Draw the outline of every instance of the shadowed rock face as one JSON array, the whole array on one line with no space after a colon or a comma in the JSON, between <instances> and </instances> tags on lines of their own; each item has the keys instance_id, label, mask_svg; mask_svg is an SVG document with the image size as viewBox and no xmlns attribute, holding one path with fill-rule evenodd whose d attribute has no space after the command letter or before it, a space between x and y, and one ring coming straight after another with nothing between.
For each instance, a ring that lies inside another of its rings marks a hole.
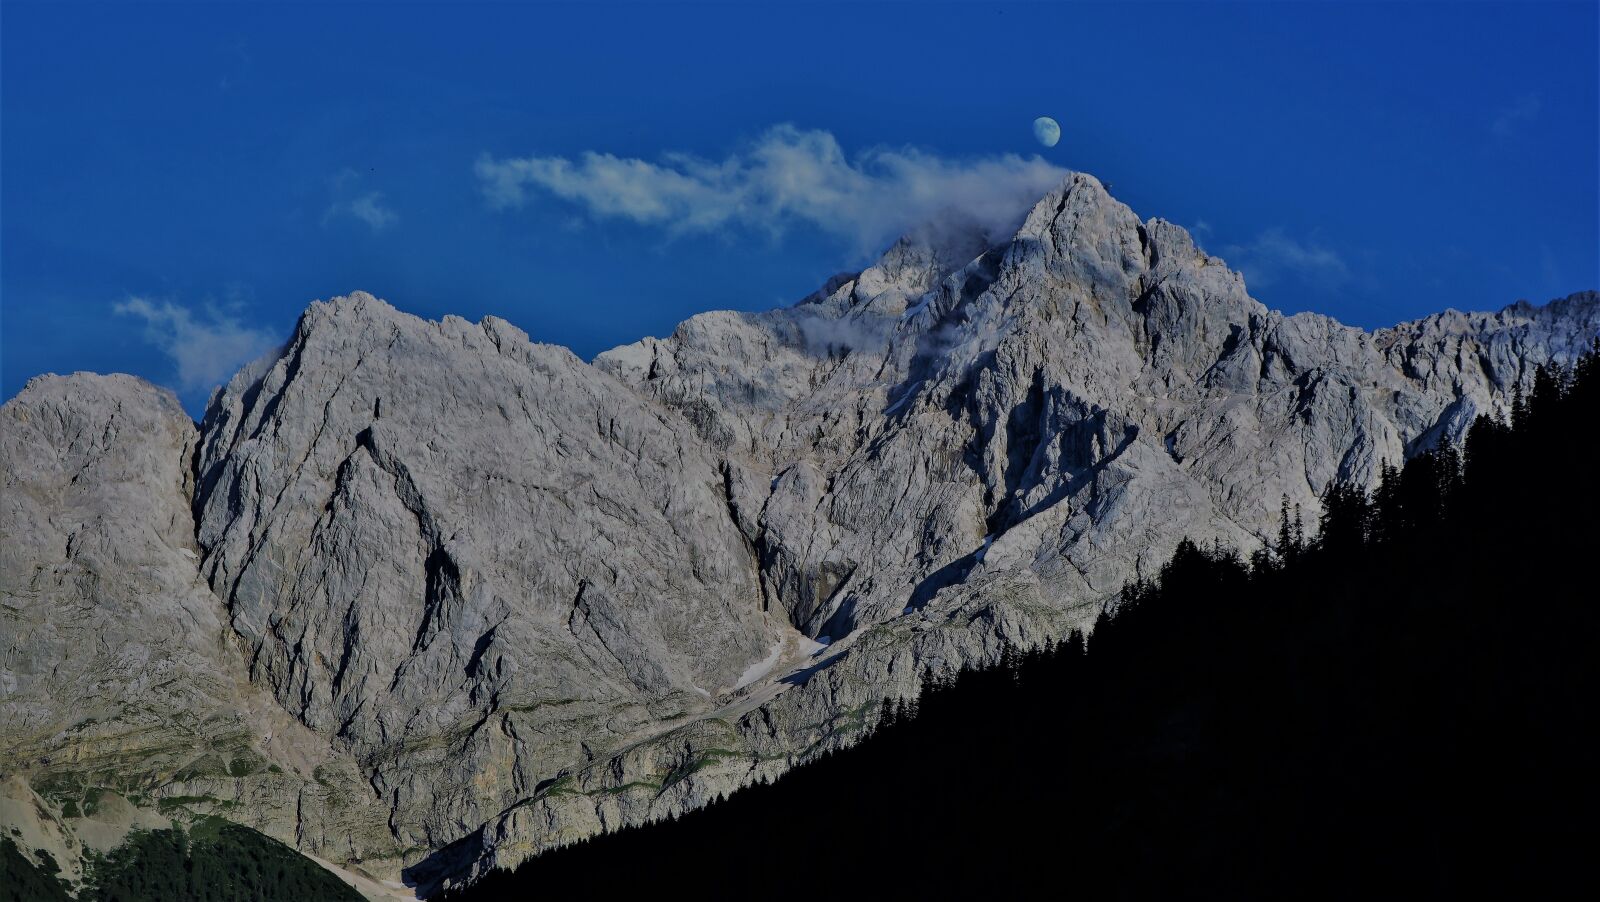
<instances>
[{"instance_id":1,"label":"shadowed rock face","mask_svg":"<svg viewBox=\"0 0 1600 902\"><path fill-rule=\"evenodd\" d=\"M424 322L363 294L312 305L278 358L238 376L215 396L198 433L167 394L124 376L40 379L4 408L4 543L3 732L36 786L89 747L82 718L97 705L116 718L155 698L121 767L165 795L213 795L221 812L325 856L430 887L517 862L548 845L688 809L852 738L873 721L880 699L912 693L926 671L994 660L1008 643L1032 643L1090 623L1105 598L1167 557L1182 537L1252 548L1273 531L1283 495L1314 513L1318 494L1335 479L1373 480L1382 462L1462 433L1476 412L1497 409L1540 361L1569 359L1600 334L1600 299L1593 294L1488 314L1448 313L1371 334L1309 313L1286 318L1250 299L1240 278L1169 222L1140 220L1087 176L1074 175L1036 205L1014 236L908 236L866 272L837 278L795 307L759 314L709 313L587 364L498 320ZM279 771L192 793L155 749L177 742L179 722L235 723L239 741Z\"/></svg>"}]
</instances>

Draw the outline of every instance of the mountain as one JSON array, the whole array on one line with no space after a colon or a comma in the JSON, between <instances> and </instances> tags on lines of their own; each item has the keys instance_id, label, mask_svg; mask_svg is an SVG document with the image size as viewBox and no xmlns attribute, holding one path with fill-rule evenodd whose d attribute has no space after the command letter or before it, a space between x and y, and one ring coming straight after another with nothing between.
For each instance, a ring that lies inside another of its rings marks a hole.
<instances>
[{"instance_id":1,"label":"mountain","mask_svg":"<svg viewBox=\"0 0 1600 902\"><path fill-rule=\"evenodd\" d=\"M861 743L685 816L572 844L445 895L454 901L583 895L603 876L608 893L650 895L681 880L705 895L737 895L756 885L772 898L813 898L821 885L864 897L1034 897L1046 886L1093 898L1452 898L1473 894L1560 897L1593 882L1588 836L1577 828L1595 802L1592 756L1600 666L1590 648L1600 622L1589 559L1600 538L1600 477L1591 463L1600 428L1599 351L1563 372L1543 371L1512 425L1484 417L1462 446L1446 445L1386 469L1373 493L1341 485L1305 539L1288 533L1246 561L1233 550L1182 543L1154 578L1130 584L1085 637L1078 630L1056 646L1009 650L997 666L940 677L912 704L896 704Z\"/></svg>"},{"instance_id":2,"label":"mountain","mask_svg":"<svg viewBox=\"0 0 1600 902\"><path fill-rule=\"evenodd\" d=\"M5 482L0 505L0 706L7 792L0 819L71 863L154 817L225 816L394 889L453 886L578 838L680 813L853 741L875 722L883 699L913 697L928 673L995 662L1003 651L1084 630L1127 581L1152 575L1183 539L1253 549L1275 532L1284 497L1313 517L1333 482L1374 483L1384 465L1462 434L1478 412L1503 410L1540 362L1573 360L1600 332L1600 296L1589 292L1539 307L1518 303L1493 314L1446 313L1371 334L1310 313L1284 317L1249 298L1242 279L1169 222L1140 219L1087 175L1073 175L1035 205L1015 233L999 237L951 226L909 234L864 272L837 277L797 306L758 314L710 313L586 363L499 320L423 322L363 293L311 305L281 353L233 377L193 425L165 392L124 376L38 377L0 411ZM87 798L115 797L112 826L81 816Z\"/></svg>"}]
</instances>

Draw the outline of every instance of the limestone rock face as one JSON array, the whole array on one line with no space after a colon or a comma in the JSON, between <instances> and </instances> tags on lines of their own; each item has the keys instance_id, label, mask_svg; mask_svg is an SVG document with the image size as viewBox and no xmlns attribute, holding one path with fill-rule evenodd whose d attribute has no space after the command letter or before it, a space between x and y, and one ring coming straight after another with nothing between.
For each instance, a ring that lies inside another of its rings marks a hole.
<instances>
[{"instance_id":1,"label":"limestone rock face","mask_svg":"<svg viewBox=\"0 0 1600 902\"><path fill-rule=\"evenodd\" d=\"M410 846L438 846L534 791L563 767L655 724L700 711L792 629L763 612L754 557L730 515L721 468L685 423L560 348L535 344L503 320L426 322L361 293L308 309L282 356L262 373L237 377L211 403L197 462L198 541L206 550L204 573L231 611L231 624L250 650L252 677L307 726L363 759L374 787L395 808L398 840Z\"/></svg>"},{"instance_id":2,"label":"limestone rock face","mask_svg":"<svg viewBox=\"0 0 1600 902\"><path fill-rule=\"evenodd\" d=\"M964 593L995 578L1030 582L1038 600L1094 614L1100 601L1168 556L1181 537L1251 548L1273 531L1283 496L1314 513L1319 494L1334 480L1372 481L1381 465L1444 437L1458 439L1477 412L1490 409L1540 361L1571 358L1600 330L1593 294L1540 308L1517 305L1494 315L1449 313L1373 335L1316 315L1281 316L1248 297L1242 279L1169 222L1140 220L1089 176L1076 175L1036 205L1012 240L954 260L902 243L858 278L842 278L795 308L754 315L715 313L692 318L667 340L651 339L601 355L596 363L682 414L727 455L742 528L762 553L764 586L805 633L836 638L921 607L943 590Z\"/></svg>"},{"instance_id":3,"label":"limestone rock face","mask_svg":"<svg viewBox=\"0 0 1600 902\"><path fill-rule=\"evenodd\" d=\"M80 857L84 847L106 849L148 816L119 816L130 798L164 813L220 813L314 851L346 857L358 846L368 856L394 855L381 810L372 805L352 762L344 761L248 680L243 653L222 606L197 571L200 554L190 510L196 429L171 394L131 377L81 375L36 378L0 410L0 768L9 783L4 821L42 844L73 878L81 875ZM18 783L25 776L40 796Z\"/></svg>"},{"instance_id":4,"label":"limestone rock face","mask_svg":"<svg viewBox=\"0 0 1600 902\"><path fill-rule=\"evenodd\" d=\"M229 694L217 664L231 644L221 608L197 573L198 551L187 506L191 494L187 459L198 436L175 398L129 376L81 376L35 379L1 412L0 459L4 460L4 491L0 498L0 581L9 622L0 639L4 644L3 696L0 711L9 734L48 735L97 714L118 715L143 703L174 711L215 706ZM83 700L69 708L58 703L62 697ZM145 642L118 641L133 634ZM84 642L91 634L105 640Z\"/></svg>"},{"instance_id":5,"label":"limestone rock face","mask_svg":"<svg viewBox=\"0 0 1600 902\"><path fill-rule=\"evenodd\" d=\"M1444 416L1421 438L1424 445L1436 442L1442 436L1458 437L1479 411L1505 414L1513 386L1529 387L1536 366L1547 363L1565 363L1588 348L1587 343L1600 333L1600 294L1588 290L1538 307L1521 300L1494 313L1463 313L1453 310L1374 333L1374 342L1390 364L1429 390L1456 398Z\"/></svg>"},{"instance_id":6,"label":"limestone rock face","mask_svg":"<svg viewBox=\"0 0 1600 902\"><path fill-rule=\"evenodd\" d=\"M908 235L866 271L839 276L793 307L758 314L714 312L586 363L499 320L423 322L363 293L311 306L283 351L220 389L197 432L168 395L124 376L39 380L5 406L0 691L5 758L23 761L9 797L60 805L61 760L145 800L191 796L320 856L429 891L591 834L682 812L863 735L886 699L913 694L928 673L994 661L1006 650L1083 629L1128 579L1150 574L1184 537L1253 549L1274 533L1285 495L1314 523L1319 493L1336 480L1373 481L1382 464L1463 433L1477 412L1499 410L1539 362L1570 360L1600 335L1600 295L1481 314L1445 313L1371 334L1310 313L1285 317L1251 299L1241 278L1170 222L1140 219L1088 176L1073 175L1040 201L1010 235L947 227ZM180 763L205 758L252 761L230 785ZM117 737L115 767L89 763L101 735Z\"/></svg>"}]
</instances>

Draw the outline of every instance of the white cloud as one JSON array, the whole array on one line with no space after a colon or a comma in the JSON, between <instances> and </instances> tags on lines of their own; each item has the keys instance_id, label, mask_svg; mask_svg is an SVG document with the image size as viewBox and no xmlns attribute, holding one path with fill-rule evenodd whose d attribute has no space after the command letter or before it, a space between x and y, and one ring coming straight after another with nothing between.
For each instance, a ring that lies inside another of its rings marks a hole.
<instances>
[{"instance_id":1,"label":"white cloud","mask_svg":"<svg viewBox=\"0 0 1600 902\"><path fill-rule=\"evenodd\" d=\"M384 194L380 191L372 191L349 200L335 202L328 207L323 216L322 222L325 226L330 220L343 216L348 216L365 223L375 232L382 230L398 220L398 214L383 204Z\"/></svg>"},{"instance_id":2,"label":"white cloud","mask_svg":"<svg viewBox=\"0 0 1600 902\"><path fill-rule=\"evenodd\" d=\"M1219 254L1243 274L1251 288L1264 288L1280 281L1286 276L1337 284L1347 281L1351 274L1349 267L1338 253L1328 247L1291 238L1280 229L1274 228L1263 232L1248 244L1225 246Z\"/></svg>"},{"instance_id":3,"label":"white cloud","mask_svg":"<svg viewBox=\"0 0 1600 902\"><path fill-rule=\"evenodd\" d=\"M673 234L743 228L778 234L791 225L804 224L854 240L862 252L875 249L914 226L954 213L996 233L1017 225L1032 203L1064 179L1067 171L1036 157L1025 158L1011 154L967 160L951 160L917 149L870 148L851 160L831 133L779 124L720 162L679 153L665 154L658 163L590 151L573 160L561 157L479 158L475 168L486 198L496 208L522 207L533 192L544 192L588 210L589 215L663 227Z\"/></svg>"},{"instance_id":4,"label":"white cloud","mask_svg":"<svg viewBox=\"0 0 1600 902\"><path fill-rule=\"evenodd\" d=\"M241 367L278 346L279 340L269 331L244 325L239 319L216 307L208 307L200 317L192 309L169 302L153 302L140 296L113 305L117 314L137 317L144 321L146 339L167 354L176 364L178 389L183 393L208 390L226 381Z\"/></svg>"},{"instance_id":5,"label":"white cloud","mask_svg":"<svg viewBox=\"0 0 1600 902\"><path fill-rule=\"evenodd\" d=\"M1500 110L1492 123L1491 129L1495 135L1502 138L1509 137L1517 131L1520 125L1535 120L1542 109L1542 99L1537 93L1523 94L1513 104Z\"/></svg>"}]
</instances>

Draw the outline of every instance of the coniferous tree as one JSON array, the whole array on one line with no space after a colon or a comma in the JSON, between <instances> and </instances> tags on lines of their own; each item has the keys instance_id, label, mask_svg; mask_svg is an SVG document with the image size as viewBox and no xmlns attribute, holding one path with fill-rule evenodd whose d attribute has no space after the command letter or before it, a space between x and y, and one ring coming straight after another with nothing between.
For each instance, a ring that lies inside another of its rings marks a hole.
<instances>
[{"instance_id":1,"label":"coniferous tree","mask_svg":"<svg viewBox=\"0 0 1600 902\"><path fill-rule=\"evenodd\" d=\"M1280 561L1288 561L1293 557L1296 550L1295 527L1290 517L1290 502L1288 494L1284 493L1281 498L1280 507L1280 517L1277 541L1276 552Z\"/></svg>"},{"instance_id":2,"label":"coniferous tree","mask_svg":"<svg viewBox=\"0 0 1600 902\"><path fill-rule=\"evenodd\" d=\"M1334 483L1324 492L1318 544L1323 549L1340 555L1359 548L1367 539L1371 510L1370 499L1364 489L1351 483Z\"/></svg>"},{"instance_id":3,"label":"coniferous tree","mask_svg":"<svg viewBox=\"0 0 1600 902\"><path fill-rule=\"evenodd\" d=\"M1386 459L1381 462L1379 484L1372 496L1372 515L1373 537L1377 542L1393 542L1404 523L1400 482L1400 470Z\"/></svg>"}]
</instances>

